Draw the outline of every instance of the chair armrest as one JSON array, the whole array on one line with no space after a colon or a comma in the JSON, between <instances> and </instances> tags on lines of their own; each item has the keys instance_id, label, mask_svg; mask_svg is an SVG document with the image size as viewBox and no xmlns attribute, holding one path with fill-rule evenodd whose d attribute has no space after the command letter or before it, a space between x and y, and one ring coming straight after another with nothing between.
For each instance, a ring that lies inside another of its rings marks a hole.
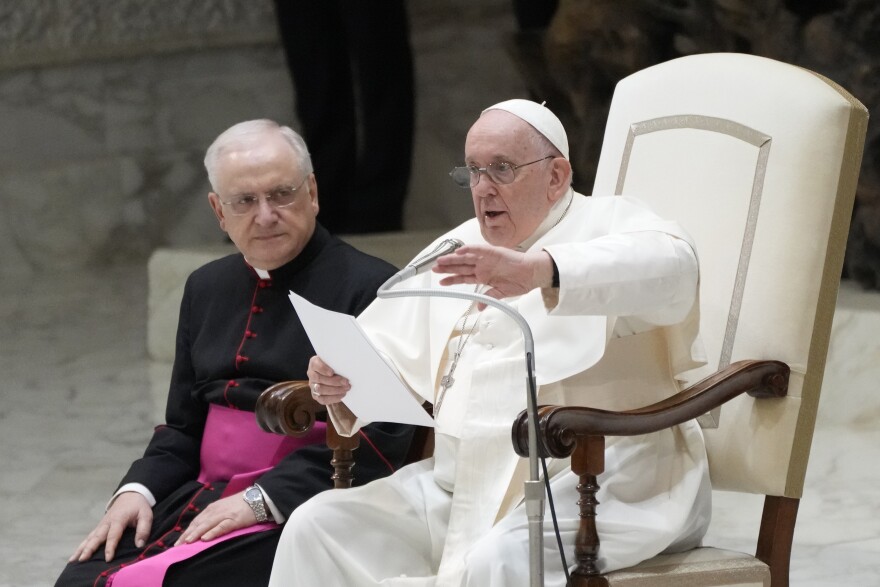
<instances>
[{"instance_id":1,"label":"chair armrest","mask_svg":"<svg viewBox=\"0 0 880 587\"><path fill-rule=\"evenodd\" d=\"M326 407L314 400L307 380L279 382L264 390L258 399L255 409L255 417L261 428L267 432L292 436L302 436L312 428L317 419L317 414L326 412ZM359 447L359 436L345 437L339 435L328 417L326 432L326 445L334 452L331 462L334 472L331 477L336 488L347 488L352 486L353 480L352 469L355 465L353 451Z\"/></svg>"},{"instance_id":2,"label":"chair armrest","mask_svg":"<svg viewBox=\"0 0 880 587\"><path fill-rule=\"evenodd\" d=\"M318 413L327 411L325 407L317 402L311 395L308 381L284 381L275 384L264 390L258 399L255 409L255 414L257 422L264 431L273 433L292 436L301 436L308 432L313 427Z\"/></svg>"},{"instance_id":3,"label":"chair armrest","mask_svg":"<svg viewBox=\"0 0 880 587\"><path fill-rule=\"evenodd\" d=\"M786 396L790 370L784 362L767 360L747 360L737 362L666 399L646 407L620 412L582 407L542 406L538 407L538 437L541 455L562 458L572 455L578 436L629 436L645 434L668 428L693 419L744 393L757 398L778 398ZM513 424L512 437L515 451L522 457L528 456L528 412L522 411Z\"/></svg>"}]
</instances>

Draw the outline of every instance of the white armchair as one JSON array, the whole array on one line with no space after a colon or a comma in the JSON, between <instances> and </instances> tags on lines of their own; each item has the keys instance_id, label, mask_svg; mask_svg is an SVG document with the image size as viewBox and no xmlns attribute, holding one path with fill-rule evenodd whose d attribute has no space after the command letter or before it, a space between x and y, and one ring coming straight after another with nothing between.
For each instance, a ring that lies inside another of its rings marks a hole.
<instances>
[{"instance_id":1,"label":"white armchair","mask_svg":"<svg viewBox=\"0 0 880 587\"><path fill-rule=\"evenodd\" d=\"M764 58L738 54L701 54L673 60L628 76L617 85L610 111L592 197L633 195L648 203L662 216L678 221L694 238L700 260L701 333L711 364L686 376L688 388L662 403L626 413L548 406L541 408L540 431L547 452L557 457L572 456L572 465L582 482L582 529L577 541L578 566L572 583L583 586L788 586L789 559L798 504L802 494L868 116L865 107L836 84L810 71ZM605 436L642 434L699 416L704 425L713 489L766 495L755 556L705 547L681 554L661 555L631 569L600 575L594 564L601 545L594 520L602 515L602 504L595 504L595 477L601 473ZM515 446L520 454L527 454L524 414L514 425Z\"/></svg>"}]
</instances>

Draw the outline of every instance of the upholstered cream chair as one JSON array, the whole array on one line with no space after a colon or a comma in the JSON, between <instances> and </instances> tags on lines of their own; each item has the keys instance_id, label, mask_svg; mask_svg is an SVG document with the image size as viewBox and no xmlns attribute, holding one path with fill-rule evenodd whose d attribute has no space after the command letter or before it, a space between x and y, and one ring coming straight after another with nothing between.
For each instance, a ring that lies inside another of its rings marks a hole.
<instances>
[{"instance_id":1,"label":"upholstered cream chair","mask_svg":"<svg viewBox=\"0 0 880 587\"><path fill-rule=\"evenodd\" d=\"M804 69L763 58L738 54L703 54L678 59L632 74L617 85L609 116L592 197L637 196L663 216L677 221L694 237L700 260L701 335L710 361L706 368L688 375L687 385L709 376L666 402L624 414L579 408L542 407L539 422L545 450L558 457L572 455L572 468L581 475L583 523L577 546L578 567L573 583L582 586L786 586L797 506L803 490L843 257L868 118L866 108L835 83ZM643 434L699 416L704 426L713 489L766 495L755 556L706 547L682 554L660 556L631 569L600 576L594 564L600 544L592 520L602 516L602 505L595 502L596 476L603 470L604 436ZM513 427L518 453L527 454L524 414Z\"/></svg>"}]
</instances>

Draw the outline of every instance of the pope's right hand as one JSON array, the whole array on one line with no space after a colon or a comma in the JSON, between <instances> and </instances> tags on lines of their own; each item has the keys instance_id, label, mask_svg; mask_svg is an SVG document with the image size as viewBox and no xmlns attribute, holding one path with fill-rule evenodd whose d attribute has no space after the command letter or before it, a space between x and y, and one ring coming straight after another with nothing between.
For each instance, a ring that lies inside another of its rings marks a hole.
<instances>
[{"instance_id":1,"label":"pope's right hand","mask_svg":"<svg viewBox=\"0 0 880 587\"><path fill-rule=\"evenodd\" d=\"M126 528L135 527L135 543L138 548L143 547L148 539L153 518L152 510L146 498L138 492L124 492L115 498L111 506L98 524L78 547L70 558L69 562L77 561L82 562L90 559L99 547L104 544L105 561L109 562L114 558L119 541Z\"/></svg>"},{"instance_id":2,"label":"pope's right hand","mask_svg":"<svg viewBox=\"0 0 880 587\"><path fill-rule=\"evenodd\" d=\"M314 356L310 359L307 373L312 395L317 402L323 405L332 405L341 402L351 387L349 381L344 377L338 374L318 356Z\"/></svg>"}]
</instances>

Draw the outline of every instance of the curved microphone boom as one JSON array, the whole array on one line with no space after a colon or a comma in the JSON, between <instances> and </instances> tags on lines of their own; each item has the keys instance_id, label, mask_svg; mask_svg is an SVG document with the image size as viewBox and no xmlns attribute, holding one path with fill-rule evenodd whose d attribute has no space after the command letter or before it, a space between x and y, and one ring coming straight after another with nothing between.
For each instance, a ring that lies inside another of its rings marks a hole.
<instances>
[{"instance_id":1,"label":"curved microphone boom","mask_svg":"<svg viewBox=\"0 0 880 587\"><path fill-rule=\"evenodd\" d=\"M435 263L438 258L451 253L465 244L460 239L445 239L438 244L434 249L410 263L391 277L379 290L383 290L423 272L431 267Z\"/></svg>"},{"instance_id":2,"label":"curved microphone boom","mask_svg":"<svg viewBox=\"0 0 880 587\"><path fill-rule=\"evenodd\" d=\"M393 286L430 268L439 257L451 253L463 245L459 239L445 239L430 252L415 260L394 275L378 288L377 298L416 297L438 297L463 299L485 304L501 311L514 321L522 331L525 354L526 370L529 453L529 478L524 483L524 500L528 523L529 547L530 587L544 587L543 537L543 527L545 492L538 470L537 411L537 382L535 372L534 341L530 326L522 315L507 303L483 294L452 289L438 289L426 288L389 290Z\"/></svg>"}]
</instances>

